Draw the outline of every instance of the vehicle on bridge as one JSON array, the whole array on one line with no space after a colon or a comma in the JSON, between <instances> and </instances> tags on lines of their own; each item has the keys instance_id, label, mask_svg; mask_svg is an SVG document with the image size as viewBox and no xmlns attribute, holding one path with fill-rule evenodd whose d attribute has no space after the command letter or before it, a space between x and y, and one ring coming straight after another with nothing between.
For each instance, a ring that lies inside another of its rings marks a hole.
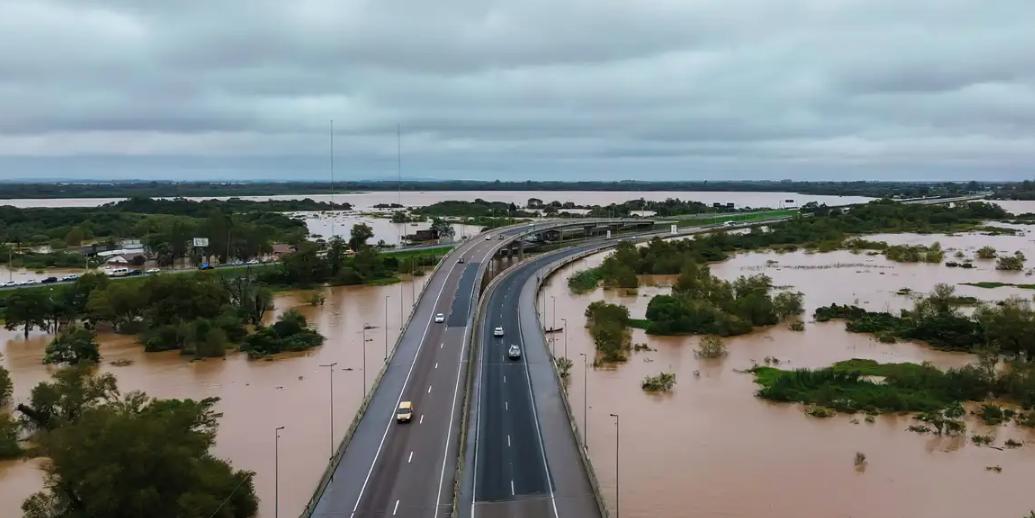
<instances>
[{"instance_id":1,"label":"vehicle on bridge","mask_svg":"<svg viewBox=\"0 0 1035 518\"><path fill-rule=\"evenodd\" d=\"M504 336L504 331L502 326L496 326L493 332L494 337L500 337Z\"/></svg>"},{"instance_id":2,"label":"vehicle on bridge","mask_svg":"<svg viewBox=\"0 0 1035 518\"><path fill-rule=\"evenodd\" d=\"M399 407L396 413L396 419L398 423L407 423L411 421L413 416L414 406L411 401L402 401L399 405Z\"/></svg>"},{"instance_id":3,"label":"vehicle on bridge","mask_svg":"<svg viewBox=\"0 0 1035 518\"><path fill-rule=\"evenodd\" d=\"M519 346L515 344L511 344L508 350L508 357L512 360L517 360L521 358L521 351Z\"/></svg>"},{"instance_id":4,"label":"vehicle on bridge","mask_svg":"<svg viewBox=\"0 0 1035 518\"><path fill-rule=\"evenodd\" d=\"M434 317L434 322L437 323L443 323L445 320L445 315L442 313L437 313Z\"/></svg>"}]
</instances>

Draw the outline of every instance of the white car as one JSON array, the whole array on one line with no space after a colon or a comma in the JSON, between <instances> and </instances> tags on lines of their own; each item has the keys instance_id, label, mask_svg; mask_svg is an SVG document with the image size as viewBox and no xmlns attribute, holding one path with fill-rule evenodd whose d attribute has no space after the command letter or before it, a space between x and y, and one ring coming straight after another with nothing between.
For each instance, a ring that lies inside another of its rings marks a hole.
<instances>
[{"instance_id":1,"label":"white car","mask_svg":"<svg viewBox=\"0 0 1035 518\"><path fill-rule=\"evenodd\" d=\"M77 274L69 274L69 275L62 276L61 281L66 282L70 282L78 280L80 276Z\"/></svg>"},{"instance_id":2,"label":"white car","mask_svg":"<svg viewBox=\"0 0 1035 518\"><path fill-rule=\"evenodd\" d=\"M442 313L437 313L434 317L434 322L437 323L443 323L445 320L445 315Z\"/></svg>"},{"instance_id":3,"label":"white car","mask_svg":"<svg viewBox=\"0 0 1035 518\"><path fill-rule=\"evenodd\" d=\"M492 334L496 337L500 337L504 336L504 330L502 326L496 326Z\"/></svg>"},{"instance_id":4,"label":"white car","mask_svg":"<svg viewBox=\"0 0 1035 518\"><path fill-rule=\"evenodd\" d=\"M149 268L151 269L147 269L145 273L148 274L156 274L161 272L161 269L159 268Z\"/></svg>"},{"instance_id":5,"label":"white car","mask_svg":"<svg viewBox=\"0 0 1035 518\"><path fill-rule=\"evenodd\" d=\"M508 357L512 360L516 360L521 358L521 351L518 345L512 343L508 350Z\"/></svg>"},{"instance_id":6,"label":"white car","mask_svg":"<svg viewBox=\"0 0 1035 518\"><path fill-rule=\"evenodd\" d=\"M485 238L486 241L490 241L492 240L492 236L491 235L487 235Z\"/></svg>"}]
</instances>

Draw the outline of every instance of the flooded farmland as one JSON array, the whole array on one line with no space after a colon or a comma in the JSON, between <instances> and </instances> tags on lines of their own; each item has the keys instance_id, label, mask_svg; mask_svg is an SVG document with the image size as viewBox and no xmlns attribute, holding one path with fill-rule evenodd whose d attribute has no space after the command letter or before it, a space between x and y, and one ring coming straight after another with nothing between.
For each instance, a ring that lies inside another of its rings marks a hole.
<instances>
[{"instance_id":1,"label":"flooded farmland","mask_svg":"<svg viewBox=\"0 0 1035 518\"><path fill-rule=\"evenodd\" d=\"M426 277L418 277L416 286L409 282L385 286L343 286L323 289L324 306L311 306L305 301L309 292L284 292L277 295L269 320L290 308L297 308L327 340L324 345L306 352L281 355L270 361L250 360L242 353L229 353L226 358L192 361L174 351L147 354L131 335L100 334L102 371L116 375L121 393L137 389L157 398L221 398L216 409L223 413L213 454L230 461L235 468L256 471L255 485L260 501L259 517L274 517L274 427L285 426L280 439L280 508L284 516L296 515L305 507L330 455L330 372L320 364L338 363L334 381L334 439L341 440L362 400L364 324L366 324L366 374L368 389L383 364L386 345L392 347L400 329L400 314L409 315L413 295L419 295ZM43 351L52 336L34 332L26 341L18 331L2 331L0 351L14 383L14 402L27 402L32 386L48 379L55 368L42 364ZM0 462L0 516L20 516L20 503L30 494L42 488L41 459ZM111 365L116 360L129 360L127 367Z\"/></svg>"},{"instance_id":2,"label":"flooded farmland","mask_svg":"<svg viewBox=\"0 0 1035 518\"><path fill-rule=\"evenodd\" d=\"M934 264L906 264L887 261L884 257L842 251L827 253L746 253L711 266L714 274L727 280L760 272L770 276L775 284L805 293L805 332L793 332L784 324L726 340L729 355L716 361L696 358L697 337L654 337L634 328L632 343L646 343L653 351L631 353L628 363L588 370L588 380L578 353L594 354L592 340L585 327L584 308L595 299L626 305L633 318L641 318L652 295L668 292L672 277L652 276L635 292L599 289L579 296L569 292L565 281L571 273L600 263L605 253L589 257L562 270L546 284L546 323L552 324L554 307L550 297L556 297L558 325L567 318L567 334L554 334L558 356L566 354L575 361L569 385L569 399L577 422L582 426L583 384L588 383L588 449L610 510L615 507L615 425L610 413L620 414L620 500L622 517L693 516L758 517L875 517L1024 516L1035 507L1029 484L1035 476L1035 431L1013 425L990 427L968 417L968 432L994 435L997 446L1010 439L1025 443L1020 449L1004 450L976 446L965 437L938 437L905 431L914 421L908 416L884 415L867 424L860 415L819 419L805 416L800 405L772 403L753 397L757 387L751 374L739 372L774 356L782 368L823 367L840 360L864 358L885 362L929 362L942 368L962 366L975 360L971 354L938 351L919 343L882 344L864 334L846 333L843 322L814 323L810 317L816 307L836 302L857 304L871 310L895 310L912 305L910 297L896 294L902 287L923 294L936 284L987 281L1030 282L1023 272L998 272L991 261L978 261L975 269L965 270ZM976 234L925 236L904 234L867 237L876 240L929 244L935 241L971 256L976 248L987 245L1006 251L1021 250L1030 257L1035 256L1035 244L1026 236L987 236ZM641 379L665 371L677 373L677 384L670 394L651 395L640 390ZM1011 295L1030 297L1035 290L957 286L959 293L997 301ZM864 469L857 469L852 460L859 451L867 457ZM985 470L998 465L1002 472Z\"/></svg>"}]
</instances>

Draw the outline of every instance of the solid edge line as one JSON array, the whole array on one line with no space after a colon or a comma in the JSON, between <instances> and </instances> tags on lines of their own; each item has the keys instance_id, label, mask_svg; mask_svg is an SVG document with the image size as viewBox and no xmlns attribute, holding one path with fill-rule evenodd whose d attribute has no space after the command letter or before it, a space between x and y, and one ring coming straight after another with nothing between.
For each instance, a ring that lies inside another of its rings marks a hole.
<instances>
[{"instance_id":1,"label":"solid edge line","mask_svg":"<svg viewBox=\"0 0 1035 518\"><path fill-rule=\"evenodd\" d=\"M441 499L446 465L449 452L449 446L453 429L457 399L459 392L460 381L463 373L464 353L466 349L475 312L474 303L474 293L478 290L472 289L469 304L470 310L467 323L464 328L464 337L461 350L458 359L458 370L451 407L449 423L443 456L442 464L435 507L435 515L437 518ZM491 255L495 254L496 247L490 247L489 252L482 257L482 264Z\"/></svg>"},{"instance_id":2,"label":"solid edge line","mask_svg":"<svg viewBox=\"0 0 1035 518\"><path fill-rule=\"evenodd\" d=\"M385 441L394 419L394 415L388 421L377 450L365 477L355 504L350 516L355 516L373 470L377 463ZM404 392L409 383L415 364L421 353L427 337L427 333L430 326L431 320L428 320L419 345L410 366L394 407L398 407ZM456 267L455 261L444 279L432 308L437 308L442 295L446 286Z\"/></svg>"}]
</instances>

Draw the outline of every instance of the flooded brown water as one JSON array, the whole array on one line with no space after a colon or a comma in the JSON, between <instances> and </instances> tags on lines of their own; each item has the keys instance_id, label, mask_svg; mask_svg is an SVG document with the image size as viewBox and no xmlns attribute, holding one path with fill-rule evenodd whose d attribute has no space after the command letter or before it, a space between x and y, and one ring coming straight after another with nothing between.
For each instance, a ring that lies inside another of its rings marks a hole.
<instances>
[{"instance_id":1,"label":"flooded brown water","mask_svg":"<svg viewBox=\"0 0 1035 518\"><path fill-rule=\"evenodd\" d=\"M583 205L618 203L632 199L663 200L669 198L679 198L685 200L695 200L710 204L714 202L733 202L739 207L779 207L782 202L789 199L800 205L814 201L832 206L863 202L870 198L854 196L813 195L783 192L630 191L406 191L399 193L391 191L335 193L333 201L351 203L356 210L367 210L378 204L400 203L406 206L423 206L446 200L473 200L479 198L486 200L514 203L522 207L529 198L537 198L549 202L555 200ZM123 200L121 198L56 198L52 199L0 199L0 205L9 205L17 207L90 207ZM318 201L331 201L332 196L327 193L262 196L240 196L243 200L288 200L309 198ZM188 199L226 199L229 197L193 197Z\"/></svg>"},{"instance_id":2,"label":"flooded brown water","mask_svg":"<svg viewBox=\"0 0 1035 518\"><path fill-rule=\"evenodd\" d=\"M231 353L224 359L209 359L192 362L175 352L145 353L134 337L108 334L100 337L103 360L101 371L115 374L122 393L138 389L158 398L190 398L221 397L218 410L223 413L213 454L229 460L236 468L256 471L255 490L261 499L259 517L274 517L274 427L285 426L280 438L280 509L283 516L297 516L306 505L331 453L329 370L318 365L339 362L334 380L334 431L336 440L342 439L363 397L363 326L368 323L366 359L368 389L383 364L385 353L385 296L389 297L387 308L387 344L392 348L400 327L400 296L405 316L410 313L411 293L419 294L426 277L418 277L416 287L407 282L386 286L340 287L322 289L326 297L324 306L310 306L305 302L308 292L287 292L278 294L270 318L294 306L328 339L323 346L304 353L280 356L271 361L251 360L241 353ZM34 333L26 342L18 332L1 331L0 350L15 385L14 401L27 402L32 387L48 378L55 368L41 364L43 349L51 337ZM0 462L0 516L19 516L23 498L42 488L41 460ZM110 364L116 360L131 360L132 365L117 367Z\"/></svg>"},{"instance_id":3,"label":"flooded brown water","mask_svg":"<svg viewBox=\"0 0 1035 518\"><path fill-rule=\"evenodd\" d=\"M1001 451L972 444L968 438L939 438L905 431L913 421L907 416L880 416L870 425L857 415L818 419L803 415L800 405L769 403L752 396L757 389L750 374L738 373L769 356L780 359L782 368L820 367L851 358L867 358L885 362L930 362L940 367L961 366L974 360L969 354L942 352L917 343L880 344L866 335L846 333L843 322L812 323L813 308L833 302L856 303L870 309L895 309L912 304L908 297L894 294L902 286L924 293L937 283L1029 279L1022 274L995 271L990 263L975 270L952 269L939 265L893 263L880 258L841 252L814 254L800 252L784 254L746 253L711 267L716 275L727 279L764 272L776 283L805 293L806 330L797 333L782 325L726 340L729 355L721 360L696 359L697 337L652 337L634 329L633 343L647 343L655 351L632 353L627 364L590 370L587 381L578 352L594 352L582 312L591 301L603 300L628 306L633 317L642 317L652 295L670 292L671 277L656 276L634 293L598 289L585 295L572 295L565 284L569 274L600 262L605 254L594 255L564 269L546 285L545 321L551 325L554 311L551 295L557 298L557 322L567 318L567 354L575 361L568 394L576 419L582 427L583 383L589 381L589 450L609 508L615 509L615 424L609 413L621 415L620 471L622 517L907 517L1026 516L1035 506L1030 487L1035 475L1035 432L1014 426L988 427L968 418L968 433L993 433L999 446L1009 438L1026 443L1021 449ZM911 242L941 242L943 246L971 249L990 243L1004 250L1020 249L1035 258L1035 247L1026 236L903 236L893 237ZM642 378L664 371L677 373L677 385L671 394L649 395L639 388ZM994 301L1015 292L1030 296L1030 290L960 288L960 292ZM859 470L852 464L857 451L867 455L865 469ZM557 354L564 355L564 334L556 334ZM1002 466L1002 473L986 471L985 466Z\"/></svg>"}]
</instances>

